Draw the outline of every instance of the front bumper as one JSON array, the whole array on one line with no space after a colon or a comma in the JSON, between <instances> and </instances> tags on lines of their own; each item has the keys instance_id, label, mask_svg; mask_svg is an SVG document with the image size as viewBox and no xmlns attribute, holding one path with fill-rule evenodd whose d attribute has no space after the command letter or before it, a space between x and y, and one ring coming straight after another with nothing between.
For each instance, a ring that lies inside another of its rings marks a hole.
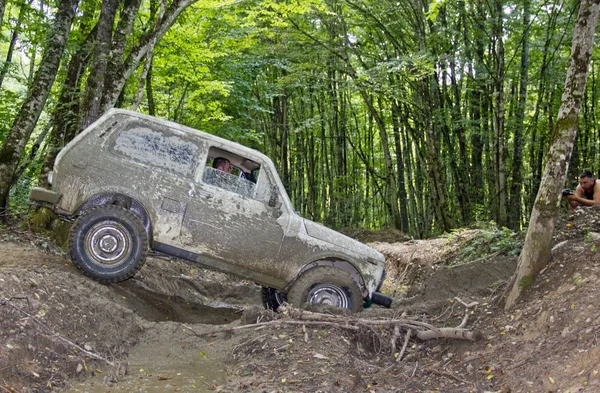
<instances>
[{"instance_id":1,"label":"front bumper","mask_svg":"<svg viewBox=\"0 0 600 393\"><path fill-rule=\"evenodd\" d=\"M34 187L30 193L29 199L34 203L43 204L56 205L60 200L62 196L61 194L41 187Z\"/></svg>"}]
</instances>

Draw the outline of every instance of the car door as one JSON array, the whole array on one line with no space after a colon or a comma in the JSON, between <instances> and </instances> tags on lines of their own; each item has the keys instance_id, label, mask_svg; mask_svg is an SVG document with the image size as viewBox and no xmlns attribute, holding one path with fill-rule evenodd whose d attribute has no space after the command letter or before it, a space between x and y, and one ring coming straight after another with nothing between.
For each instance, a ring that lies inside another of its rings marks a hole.
<instances>
[{"instance_id":1,"label":"car door","mask_svg":"<svg viewBox=\"0 0 600 393\"><path fill-rule=\"evenodd\" d=\"M218 260L224 265L217 268L265 283L269 283L269 277L276 278L278 269L276 263L286 227L290 216L279 207L271 207L265 198L260 199L258 189L267 190L272 189L272 183L266 170L262 170L256 185L244 183L248 180L241 179L236 183L234 178L229 178L232 187L224 187L223 183L215 182L211 184L202 180L197 180L185 213L182 225L182 242L186 248ZM205 172L217 171L212 168L206 168L203 179L212 178Z\"/></svg>"}]
</instances>

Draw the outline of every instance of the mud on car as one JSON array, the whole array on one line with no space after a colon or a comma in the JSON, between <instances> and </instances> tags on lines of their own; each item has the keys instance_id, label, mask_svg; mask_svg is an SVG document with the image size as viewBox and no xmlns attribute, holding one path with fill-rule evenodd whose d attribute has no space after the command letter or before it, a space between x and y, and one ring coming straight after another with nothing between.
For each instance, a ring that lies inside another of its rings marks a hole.
<instances>
[{"instance_id":1,"label":"mud on car","mask_svg":"<svg viewBox=\"0 0 600 393\"><path fill-rule=\"evenodd\" d=\"M114 109L108 112L74 139L59 153L50 176L51 189L33 188L29 199L35 203L49 206L64 220L73 221L69 235L69 253L74 265L86 275L104 283L123 281L135 275L144 264L148 251L152 250L190 261L253 281L263 286L263 299L267 307L276 308L285 300L298 307L306 303L334 305L356 312L372 303L390 307L391 299L378 292L385 275L383 255L359 242L300 216L295 212L272 161L260 152L212 135L171 122L130 111ZM216 158L225 158L231 163L231 174L213 168L212 163Z\"/></svg>"}]
</instances>

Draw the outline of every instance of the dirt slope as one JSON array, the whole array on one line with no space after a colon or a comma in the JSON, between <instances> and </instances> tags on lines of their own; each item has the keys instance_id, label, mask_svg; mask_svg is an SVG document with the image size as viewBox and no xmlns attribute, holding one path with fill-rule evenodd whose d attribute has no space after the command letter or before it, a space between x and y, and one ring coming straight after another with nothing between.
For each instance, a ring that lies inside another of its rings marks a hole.
<instances>
[{"instance_id":1,"label":"dirt slope","mask_svg":"<svg viewBox=\"0 0 600 393\"><path fill-rule=\"evenodd\" d=\"M503 285L514 269L517 258L501 255L450 268L445 263L452 250L446 239L371 244L388 255L389 270L398 274L384 288L397 296L393 310L370 308L342 325L303 323L295 325L268 321L278 317L260 309L260 289L256 285L180 262L152 256L137 277L122 284L101 285L81 275L59 251L53 249L44 239L6 229L0 232L0 355L0 392L199 392L210 391L237 392L533 392L600 392L600 350L596 339L600 332L600 282L600 212L596 210L564 217L557 225L552 261L528 294L509 314L495 304L504 289ZM484 338L476 342L441 339L424 341L411 337L401 359L397 358L406 337L405 329L381 328L369 324L367 320L419 316L419 320L438 326L459 326L467 310L469 317L467 327L481 331ZM467 309L462 303L478 302ZM249 328L240 325L262 322ZM433 249L446 251L426 254Z\"/></svg>"}]
</instances>

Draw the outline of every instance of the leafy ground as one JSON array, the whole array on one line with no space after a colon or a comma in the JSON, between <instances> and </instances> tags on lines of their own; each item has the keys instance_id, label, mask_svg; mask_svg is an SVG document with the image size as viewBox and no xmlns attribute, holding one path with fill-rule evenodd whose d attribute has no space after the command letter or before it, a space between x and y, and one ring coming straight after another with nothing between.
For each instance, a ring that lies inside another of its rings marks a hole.
<instances>
[{"instance_id":1,"label":"leafy ground","mask_svg":"<svg viewBox=\"0 0 600 393\"><path fill-rule=\"evenodd\" d=\"M136 277L121 284L102 285L79 274L66 257L46 239L5 226L0 233L0 392L13 392L289 392L600 392L600 350L596 339L600 332L600 311L597 300L600 293L600 209L589 209L561 218L557 225L552 262L517 307L506 314L498 303L510 274L514 271L520 236L489 227L460 231L446 237L422 241L376 242L369 243L386 254L390 278L384 288L396 298L393 310L371 308L340 323L309 322L274 314L260 308L260 287L175 260L153 255ZM459 325L468 313L467 328L482 332L480 341L438 339L423 341L412 335L402 351L407 334L406 328L372 324L373 320L414 318L438 327Z\"/></svg>"}]
</instances>

